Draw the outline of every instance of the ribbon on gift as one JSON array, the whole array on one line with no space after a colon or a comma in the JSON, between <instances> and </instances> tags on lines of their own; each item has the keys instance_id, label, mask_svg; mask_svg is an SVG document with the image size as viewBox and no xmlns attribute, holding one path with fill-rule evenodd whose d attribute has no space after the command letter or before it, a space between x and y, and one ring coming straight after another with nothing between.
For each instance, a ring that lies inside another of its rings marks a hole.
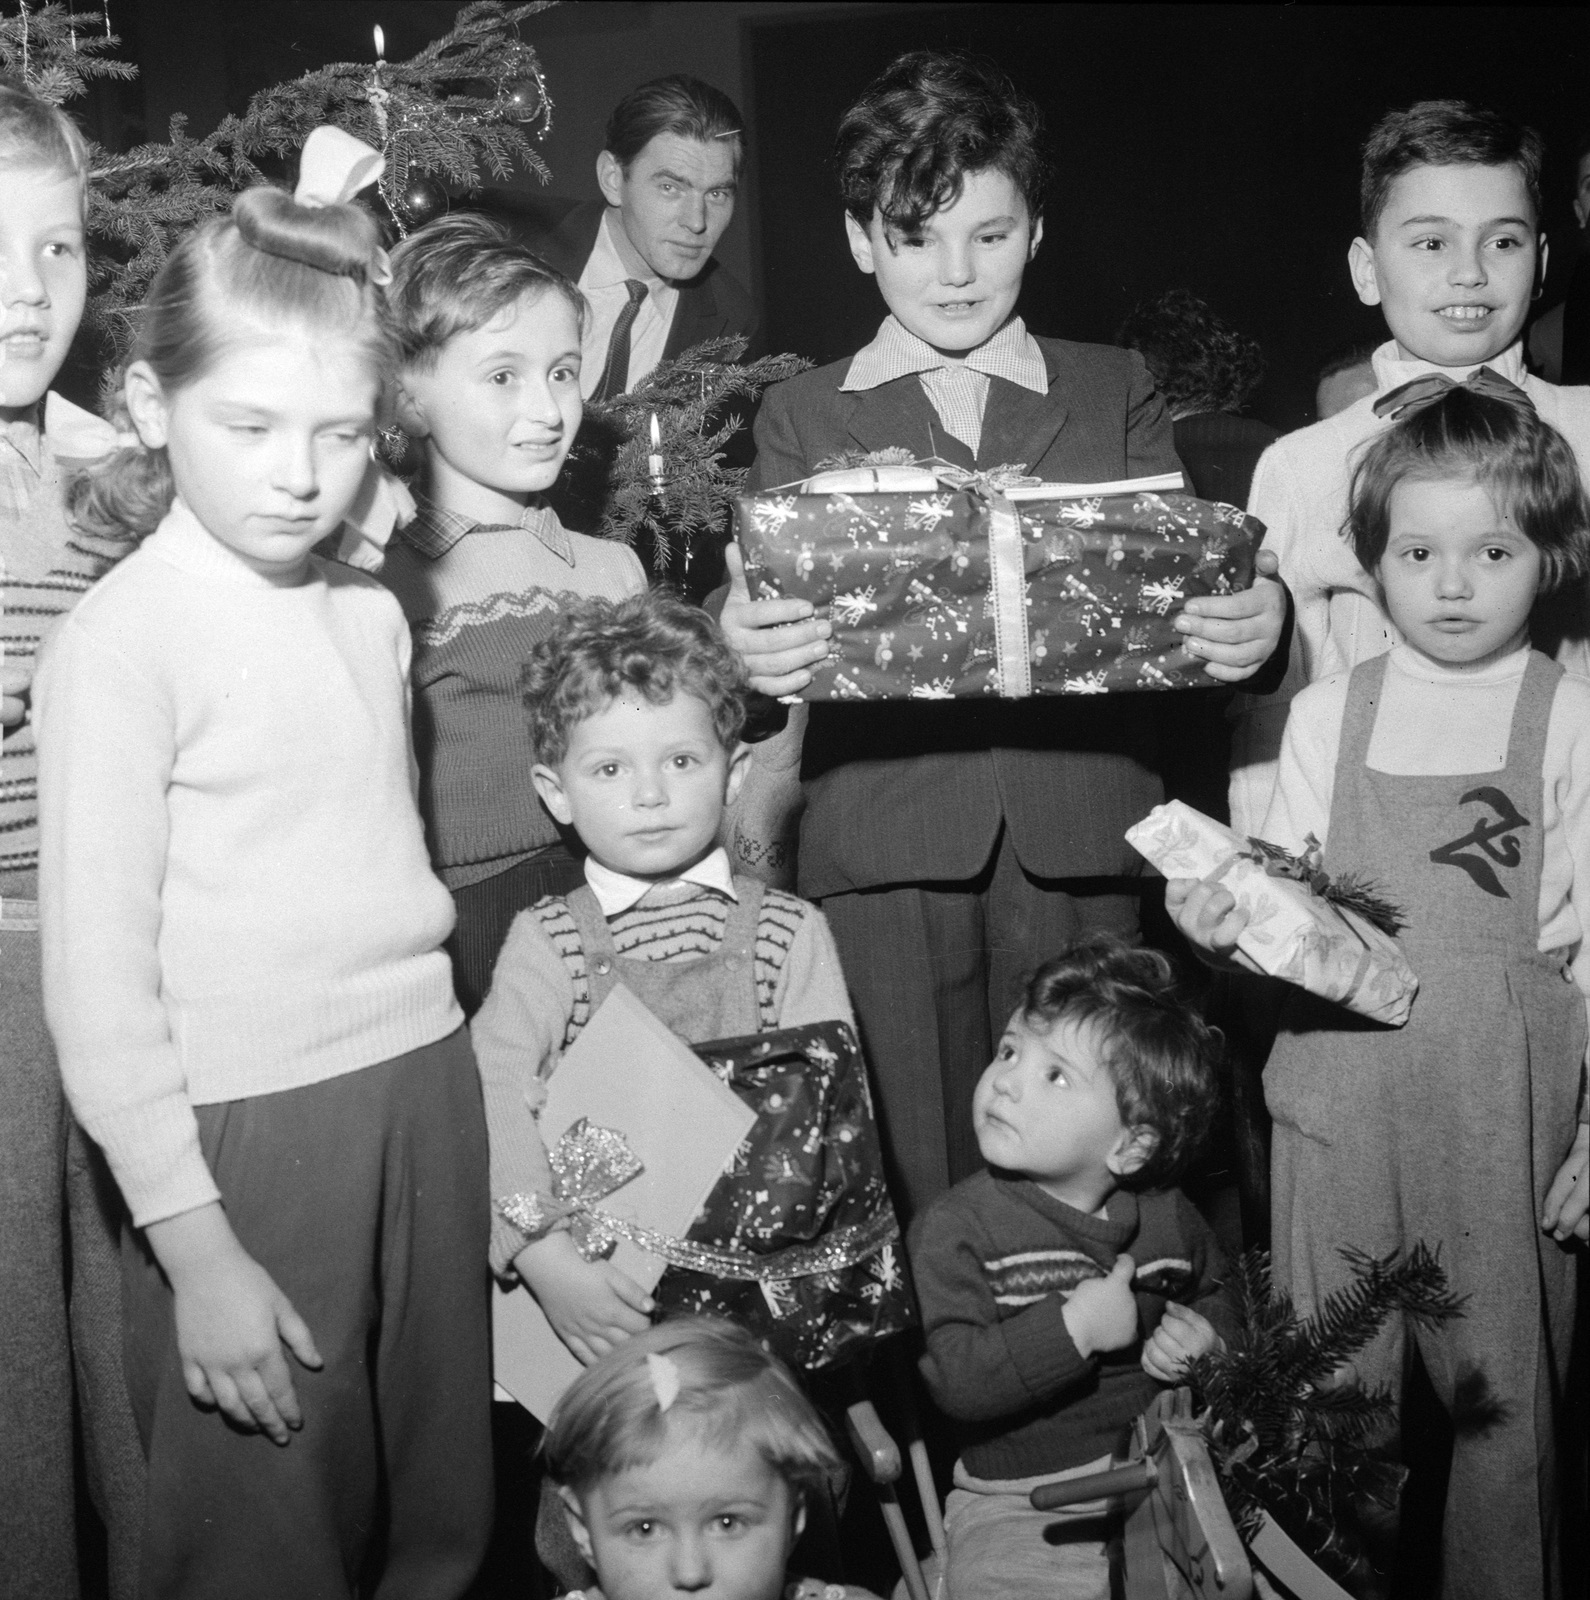
<instances>
[{"instance_id":1,"label":"ribbon on gift","mask_svg":"<svg viewBox=\"0 0 1590 1600\"><path fill-rule=\"evenodd\" d=\"M837 1229L814 1244L793 1246L766 1255L672 1238L606 1211L596 1203L640 1174L644 1167L620 1132L594 1125L582 1117L562 1135L549 1157L554 1179L553 1195L517 1194L497 1201L497 1208L506 1219L529 1238L538 1238L567 1218L580 1253L589 1261L603 1258L621 1238L677 1267L718 1277L760 1282L775 1282L836 1272L856 1265L900 1238L898 1224L888 1206L866 1221Z\"/></svg>"}]
</instances>

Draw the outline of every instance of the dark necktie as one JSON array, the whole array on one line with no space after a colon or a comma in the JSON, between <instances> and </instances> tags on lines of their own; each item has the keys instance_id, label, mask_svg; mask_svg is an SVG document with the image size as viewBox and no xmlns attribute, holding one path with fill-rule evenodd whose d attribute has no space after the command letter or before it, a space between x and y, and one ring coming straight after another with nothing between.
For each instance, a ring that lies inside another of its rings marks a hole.
<instances>
[{"instance_id":1,"label":"dark necktie","mask_svg":"<svg viewBox=\"0 0 1590 1600\"><path fill-rule=\"evenodd\" d=\"M631 349L631 332L642 302L647 294L647 286L639 280L627 279L625 285L629 298L627 304L621 309L614 325L601 378L591 397L592 401L604 401L624 393L627 386Z\"/></svg>"}]
</instances>

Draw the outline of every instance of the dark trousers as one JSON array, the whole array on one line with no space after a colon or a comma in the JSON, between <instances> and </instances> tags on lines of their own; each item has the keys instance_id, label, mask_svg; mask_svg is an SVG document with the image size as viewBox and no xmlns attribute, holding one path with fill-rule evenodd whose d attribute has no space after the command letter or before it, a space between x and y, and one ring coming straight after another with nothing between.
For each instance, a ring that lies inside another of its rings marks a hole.
<instances>
[{"instance_id":1,"label":"dark trousers","mask_svg":"<svg viewBox=\"0 0 1590 1600\"><path fill-rule=\"evenodd\" d=\"M479 882L452 890L457 917L455 929L446 946L453 960L456 993L466 1016L473 1018L488 994L494 966L515 916L548 895L564 895L585 882L582 864L560 843Z\"/></svg>"},{"instance_id":2,"label":"dark trousers","mask_svg":"<svg viewBox=\"0 0 1590 1600\"><path fill-rule=\"evenodd\" d=\"M344 1600L356 1592L383 1600L451 1600L464 1592L483 1556L491 1528L490 1359L487 1290L488 1197L486 1139L477 1071L464 1031L385 1063L300 1089L198 1108L201 1143L240 1243L272 1277L310 1327L325 1364L315 1373L289 1360L305 1423L285 1448L235 1428L189 1399L176 1349L171 1292L141 1238L130 1234L125 1259L128 1383L150 1467L141 1590L146 1599Z\"/></svg>"},{"instance_id":3,"label":"dark trousers","mask_svg":"<svg viewBox=\"0 0 1590 1600\"><path fill-rule=\"evenodd\" d=\"M1007 830L1002 830L988 864L975 880L886 886L827 897L820 903L836 941L873 1077L892 1195L903 1223L922 1212L940 1193L983 1166L971 1121L971 1095L1021 995L1022 979L1035 965L1091 933L1108 931L1130 938L1138 931L1138 896L1131 882L1117 879L1059 880L1036 878L1021 867Z\"/></svg>"}]
</instances>

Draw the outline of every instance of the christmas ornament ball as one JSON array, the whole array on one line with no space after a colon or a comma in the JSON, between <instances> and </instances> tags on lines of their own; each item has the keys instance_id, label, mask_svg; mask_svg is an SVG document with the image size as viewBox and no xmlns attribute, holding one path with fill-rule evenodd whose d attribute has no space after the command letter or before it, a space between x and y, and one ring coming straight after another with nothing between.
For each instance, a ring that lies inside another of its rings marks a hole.
<instances>
[{"instance_id":1,"label":"christmas ornament ball","mask_svg":"<svg viewBox=\"0 0 1590 1600\"><path fill-rule=\"evenodd\" d=\"M449 198L444 186L424 173L416 172L410 178L400 195L400 203L407 218L415 225L422 225L446 213L449 208Z\"/></svg>"},{"instance_id":2,"label":"christmas ornament ball","mask_svg":"<svg viewBox=\"0 0 1590 1600\"><path fill-rule=\"evenodd\" d=\"M544 105L544 97L541 86L533 77L508 84L503 98L504 114L510 120L521 123L533 122L541 113Z\"/></svg>"}]
</instances>

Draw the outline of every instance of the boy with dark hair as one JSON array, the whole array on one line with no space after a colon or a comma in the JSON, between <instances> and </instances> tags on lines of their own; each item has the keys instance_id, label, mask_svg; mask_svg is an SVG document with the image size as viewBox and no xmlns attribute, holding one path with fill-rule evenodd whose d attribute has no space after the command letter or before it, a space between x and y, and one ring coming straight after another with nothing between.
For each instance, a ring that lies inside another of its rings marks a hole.
<instances>
[{"instance_id":1,"label":"boy with dark hair","mask_svg":"<svg viewBox=\"0 0 1590 1600\"><path fill-rule=\"evenodd\" d=\"M804 745L805 810L798 857L799 892L822 903L846 963L878 1092L897 1205L909 1216L979 1165L963 1111L1032 948L1063 948L1091 930L1135 931L1138 887L1124 830L1162 799L1153 718L1132 701L813 705ZM1039 111L991 64L922 51L895 61L843 118L837 150L851 251L860 270L875 276L889 312L875 339L855 356L770 389L756 426L755 489L801 480L836 452L897 447L982 470L1009 463L1047 480L1102 481L1177 469L1169 418L1138 354L1032 336L1014 311L1024 272L1042 240L1041 196L1046 170ZM732 545L724 629L766 694L796 694L826 650L827 622L803 619L804 602L750 601ZM1284 610L1279 586L1264 581L1242 595L1191 601L1179 625L1215 679L1242 680L1274 651Z\"/></svg>"},{"instance_id":2,"label":"boy with dark hair","mask_svg":"<svg viewBox=\"0 0 1590 1600\"><path fill-rule=\"evenodd\" d=\"M639 561L625 545L566 530L546 501L581 421L580 332L585 309L579 290L485 217L460 214L417 230L394 251L390 301L399 347L395 410L399 424L424 452L418 515L393 538L381 576L401 603L413 631L414 738L420 769L420 800L433 865L454 896L458 920L449 944L460 1002L471 1016L486 996L494 961L514 916L537 899L579 883L578 866L526 781L534 754L524 732L518 689L520 664L576 597L622 598L646 587Z\"/></svg>"},{"instance_id":3,"label":"boy with dark hair","mask_svg":"<svg viewBox=\"0 0 1590 1600\"><path fill-rule=\"evenodd\" d=\"M550 1074L612 987L621 982L683 1039L698 1042L851 1017L844 983L826 924L814 906L732 872L720 839L725 811L746 776L751 750L739 741L745 713L745 679L738 660L707 613L661 592L612 603L593 600L574 606L525 663L522 688L537 760L529 776L551 815L577 833L588 852L581 887L538 903L514 921L473 1035L484 1087L495 1207L490 1265L500 1276L523 1280L564 1342L586 1364L647 1325L653 1303L632 1280L605 1261L585 1261L568 1231L569 1207L558 1202L536 1119Z\"/></svg>"},{"instance_id":4,"label":"boy with dark hair","mask_svg":"<svg viewBox=\"0 0 1590 1600\"><path fill-rule=\"evenodd\" d=\"M1382 609L1376 585L1342 537L1353 463L1397 408L1392 391L1435 373L1460 382L1483 365L1526 392L1541 417L1568 438L1584 470L1590 468L1590 390L1558 388L1526 373L1521 335L1546 266L1546 240L1540 229L1543 144L1536 133L1484 108L1454 100L1434 100L1385 115L1364 144L1360 192L1363 231L1349 246L1349 273L1361 301L1382 307L1391 339L1372 354L1376 390L1335 415L1281 438L1264 454L1255 475L1248 508L1268 529L1264 548L1274 553L1297 608L1291 658L1282 691L1263 701L1240 702L1234 733L1230 798L1232 825L1241 833L1264 831L1288 707L1301 688L1389 651L1399 638ZM1557 613L1564 636L1557 655L1573 671L1590 669L1581 590ZM1552 649L1543 631L1536 642Z\"/></svg>"},{"instance_id":5,"label":"boy with dark hair","mask_svg":"<svg viewBox=\"0 0 1590 1600\"><path fill-rule=\"evenodd\" d=\"M1097 1502L1061 1515L1081 1522L1054 1540L1055 1513L1033 1511L1026 1496L1038 1480L1097 1471L1160 1383L1175 1382L1191 1359L1218 1348L1233 1319L1219 1282L1225 1266L1214 1238L1185 1197L1171 1187L1196 1152L1218 1104L1218 1037L1176 993L1170 964L1159 954L1100 939L1078 946L1036 970L975 1093L971 1121L988 1168L939 1199L913 1228L910 1253L928 1342L921 1369L936 1403L962 1427L962 1451L946 1509L947 1591L959 1600L1105 1600L1111 1589Z\"/></svg>"}]
</instances>

